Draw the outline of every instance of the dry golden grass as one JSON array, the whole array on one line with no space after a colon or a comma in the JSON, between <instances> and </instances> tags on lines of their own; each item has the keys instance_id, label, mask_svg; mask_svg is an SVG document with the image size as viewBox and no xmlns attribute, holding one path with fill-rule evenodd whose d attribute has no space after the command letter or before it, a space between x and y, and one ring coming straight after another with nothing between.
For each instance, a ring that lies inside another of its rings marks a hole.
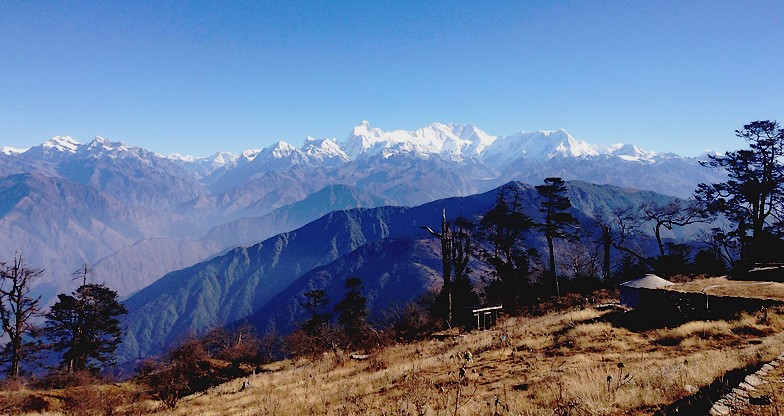
<instances>
[{"instance_id":1,"label":"dry golden grass","mask_svg":"<svg viewBox=\"0 0 784 416\"><path fill-rule=\"evenodd\" d=\"M164 406L159 402L152 400L139 400L143 396L141 387L133 383L123 383L121 384L109 384L87 385L63 389L53 389L42 391L28 389L22 386L18 389L4 391L0 391L0 414L19 414L16 409L21 408L36 409L34 414L49 415L95 415L118 414L148 414L160 411Z\"/></svg>"},{"instance_id":2,"label":"dry golden grass","mask_svg":"<svg viewBox=\"0 0 784 416\"><path fill-rule=\"evenodd\" d=\"M459 392L458 414L511 414L532 415L562 413L593 415L649 414L708 385L728 371L771 359L784 350L783 320L779 312L745 315L735 321L696 322L669 329L634 332L613 325L605 320L612 312L588 309L564 314L553 314L538 318L513 318L503 321L495 329L444 340L432 340L406 345L396 345L378 352L367 361L353 361L327 354L317 360L301 360L276 363L270 372L250 377L251 389L239 393L241 380L226 384L207 392L184 399L172 413L179 415L267 414L288 415L302 414L327 415L356 414L453 414ZM473 352L473 361L466 363L467 375L462 384L458 384L463 351ZM679 340L671 345L656 343L665 336ZM759 333L771 334L760 338Z\"/></svg>"},{"instance_id":3,"label":"dry golden grass","mask_svg":"<svg viewBox=\"0 0 784 416\"><path fill-rule=\"evenodd\" d=\"M248 377L250 387L240 392L244 379L239 379L182 399L174 410L165 409L151 401L118 410L120 414L225 415L443 415L456 413L463 415L550 415L554 414L601 415L650 414L710 384L731 370L771 360L784 350L784 312L777 310L743 315L734 321L692 322L673 328L636 332L614 325L613 312L589 309L535 318L511 318L500 321L495 329L445 339L395 345L376 352L366 361L349 360L346 353L328 353L314 360L303 359L282 361L265 367L266 372ZM472 360L465 361L465 351L472 352Z\"/></svg>"},{"instance_id":4,"label":"dry golden grass","mask_svg":"<svg viewBox=\"0 0 784 416\"><path fill-rule=\"evenodd\" d=\"M756 316L745 313L735 320L729 321L720 320L716 321L690 321L675 328L656 331L658 335L658 343L667 345L696 346L703 348L734 342L739 338L757 337L766 336L774 332L784 329L784 323L780 314L763 311Z\"/></svg>"},{"instance_id":5,"label":"dry golden grass","mask_svg":"<svg viewBox=\"0 0 784 416\"><path fill-rule=\"evenodd\" d=\"M687 282L666 287L667 290L686 292L694 292L705 293L717 296L730 296L780 300L784 301L784 283L772 282L750 281L742 281L730 280L725 277L710 277L712 278L697 279Z\"/></svg>"}]
</instances>

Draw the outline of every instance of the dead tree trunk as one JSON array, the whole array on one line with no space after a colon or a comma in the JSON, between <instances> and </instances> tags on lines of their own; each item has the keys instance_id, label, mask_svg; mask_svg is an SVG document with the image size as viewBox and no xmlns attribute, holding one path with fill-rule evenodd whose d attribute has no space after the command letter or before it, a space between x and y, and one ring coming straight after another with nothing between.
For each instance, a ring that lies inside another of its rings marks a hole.
<instances>
[{"instance_id":1,"label":"dead tree trunk","mask_svg":"<svg viewBox=\"0 0 784 416\"><path fill-rule=\"evenodd\" d=\"M452 238L446 218L445 209L442 212L442 225L441 233L437 233L428 227L422 227L433 235L441 240L442 263L444 283L443 282L442 295L445 299L446 319L448 324L451 328L452 322L452 284L451 271L452 261L451 257L452 253Z\"/></svg>"}]
</instances>

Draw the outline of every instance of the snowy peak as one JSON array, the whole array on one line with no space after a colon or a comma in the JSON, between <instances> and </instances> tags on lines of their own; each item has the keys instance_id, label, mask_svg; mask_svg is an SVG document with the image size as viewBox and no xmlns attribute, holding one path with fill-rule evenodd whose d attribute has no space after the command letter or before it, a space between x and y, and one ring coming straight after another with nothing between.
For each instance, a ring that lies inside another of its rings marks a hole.
<instances>
[{"instance_id":1,"label":"snowy peak","mask_svg":"<svg viewBox=\"0 0 784 416\"><path fill-rule=\"evenodd\" d=\"M496 139L474 126L435 123L423 128L413 131L398 130L387 132L380 129L371 127L367 121L363 121L359 126L354 127L351 134L344 142L342 146L347 156L353 160L361 157L380 156L385 158L393 155L410 153L422 158L428 158L433 155L440 155L448 160L460 161L479 154L483 149Z\"/></svg>"},{"instance_id":2,"label":"snowy peak","mask_svg":"<svg viewBox=\"0 0 784 416\"><path fill-rule=\"evenodd\" d=\"M253 159L254 164L258 166L265 166L264 170L268 170L273 167L277 168L295 166L333 166L339 164L346 163L350 161L349 157L340 147L336 142L330 139L316 139L312 137L308 137L300 149L284 141L280 141L268 148L262 149L258 155Z\"/></svg>"},{"instance_id":3,"label":"snowy peak","mask_svg":"<svg viewBox=\"0 0 784 416\"><path fill-rule=\"evenodd\" d=\"M528 159L545 160L555 157L573 157L580 158L597 156L601 153L596 146L591 145L584 141L576 139L567 132L562 129L555 131L520 132L509 136L500 137L487 148L480 157L483 161L493 166L503 168L518 159L524 158Z\"/></svg>"},{"instance_id":4,"label":"snowy peak","mask_svg":"<svg viewBox=\"0 0 784 416\"><path fill-rule=\"evenodd\" d=\"M139 147L131 146L119 141L114 142L98 135L93 141L85 145L81 145L76 153L77 157L105 158L116 159L125 159L129 158L141 160L145 163L151 163L158 160L167 159L163 156Z\"/></svg>"},{"instance_id":5,"label":"snowy peak","mask_svg":"<svg viewBox=\"0 0 784 416\"><path fill-rule=\"evenodd\" d=\"M275 158L285 157L288 156L297 151L297 148L293 145L287 142L283 141L278 141L272 146L264 150L269 150Z\"/></svg>"},{"instance_id":6,"label":"snowy peak","mask_svg":"<svg viewBox=\"0 0 784 416\"><path fill-rule=\"evenodd\" d=\"M206 157L196 157L189 155L185 155L178 153L169 154L166 158L170 160L188 163L198 163L211 165L216 167L221 167L236 162L241 157L230 152L217 152ZM257 149L253 156L258 153Z\"/></svg>"},{"instance_id":7,"label":"snowy peak","mask_svg":"<svg viewBox=\"0 0 784 416\"><path fill-rule=\"evenodd\" d=\"M87 150L94 152L113 152L115 153L120 152L130 152L138 154L149 154L150 152L144 149L126 144L121 142L113 142L101 136L97 136L92 142L87 145Z\"/></svg>"},{"instance_id":8,"label":"snowy peak","mask_svg":"<svg viewBox=\"0 0 784 416\"><path fill-rule=\"evenodd\" d=\"M492 136L473 125L451 125L454 133L462 139L469 141L473 144L467 149L471 156L477 156L483 152L485 148L493 144L497 138L496 136Z\"/></svg>"},{"instance_id":9,"label":"snowy peak","mask_svg":"<svg viewBox=\"0 0 784 416\"><path fill-rule=\"evenodd\" d=\"M584 141L576 139L563 129L556 132L544 132L546 137L550 139L552 143L558 143L555 147L555 153L547 154L554 156L556 155L572 157L577 157L598 156L599 154L595 147Z\"/></svg>"},{"instance_id":10,"label":"snowy peak","mask_svg":"<svg viewBox=\"0 0 784 416\"><path fill-rule=\"evenodd\" d=\"M316 167L330 167L370 158L388 158L399 154L425 160L435 156L451 162L479 161L489 167L502 170L521 159L545 161L554 158L585 158L601 156L637 163L649 163L679 156L645 151L631 144L594 145L575 138L564 130L522 132L500 137L491 135L473 125L435 123L412 131L402 130L384 131L365 120L351 130L351 134L341 143L329 138L321 139L307 137L300 149L282 140L264 149L249 149L237 155L220 151L204 159L175 153L165 157L140 148L109 140L100 136L85 145L67 136L56 136L38 146L23 151L3 147L2 153L11 157L19 156L51 162L83 157L136 158L149 163L164 159L195 172L202 178L217 170L227 171L248 165L247 171L262 172L299 166Z\"/></svg>"},{"instance_id":11,"label":"snowy peak","mask_svg":"<svg viewBox=\"0 0 784 416\"><path fill-rule=\"evenodd\" d=\"M229 152L217 152L205 158L205 162L208 162L212 167L216 168L224 166L228 164L234 163L239 157Z\"/></svg>"},{"instance_id":12,"label":"snowy peak","mask_svg":"<svg viewBox=\"0 0 784 416\"><path fill-rule=\"evenodd\" d=\"M538 131L531 134L527 134L523 133L527 145L525 150L530 155L537 158L550 158L559 156L576 157L597 156L599 153L596 148L584 141L578 140L562 129L555 131Z\"/></svg>"},{"instance_id":13,"label":"snowy peak","mask_svg":"<svg viewBox=\"0 0 784 416\"><path fill-rule=\"evenodd\" d=\"M20 149L8 146L0 148L0 153L2 153L6 155L14 155L23 153L29 149Z\"/></svg>"},{"instance_id":14,"label":"snowy peak","mask_svg":"<svg viewBox=\"0 0 784 416\"><path fill-rule=\"evenodd\" d=\"M384 132L379 129L371 127L369 122L366 120L362 120L360 125L353 127L352 135L356 136L360 136L379 135Z\"/></svg>"},{"instance_id":15,"label":"snowy peak","mask_svg":"<svg viewBox=\"0 0 784 416\"><path fill-rule=\"evenodd\" d=\"M351 134L341 146L344 152L354 161L360 154L366 153L384 142L384 132L379 129L371 127L367 120L363 120L361 124L354 127Z\"/></svg>"},{"instance_id":16,"label":"snowy peak","mask_svg":"<svg viewBox=\"0 0 784 416\"><path fill-rule=\"evenodd\" d=\"M249 149L244 151L240 154L240 158L245 159L248 161L252 161L261 151L261 149Z\"/></svg>"},{"instance_id":17,"label":"snowy peak","mask_svg":"<svg viewBox=\"0 0 784 416\"><path fill-rule=\"evenodd\" d=\"M55 136L39 145L30 148L19 154L23 157L31 160L60 161L67 159L80 158L98 158L102 157L115 158L135 158L149 160L159 159L163 157L141 148L128 145L121 142L113 142L105 138L98 136L87 144L83 144L69 136Z\"/></svg>"},{"instance_id":18,"label":"snowy peak","mask_svg":"<svg viewBox=\"0 0 784 416\"><path fill-rule=\"evenodd\" d=\"M49 140L45 141L41 146L45 151L54 151L72 153L76 153L81 143L77 141L69 136L54 136Z\"/></svg>"},{"instance_id":19,"label":"snowy peak","mask_svg":"<svg viewBox=\"0 0 784 416\"><path fill-rule=\"evenodd\" d=\"M110 150L122 144L120 143L113 143L107 139L100 136L96 136L96 137L92 142L88 144L88 148L96 148L101 147Z\"/></svg>"},{"instance_id":20,"label":"snowy peak","mask_svg":"<svg viewBox=\"0 0 784 416\"><path fill-rule=\"evenodd\" d=\"M211 168L215 169L235 164L240 157L229 152L217 152L202 159L197 159L200 163ZM254 158L258 151L253 154Z\"/></svg>"},{"instance_id":21,"label":"snowy peak","mask_svg":"<svg viewBox=\"0 0 784 416\"><path fill-rule=\"evenodd\" d=\"M283 141L279 141L272 146L263 149L249 162L248 166L252 166L253 169L259 172L269 171L282 169L286 169L291 167L305 164L309 158L300 150L288 143Z\"/></svg>"},{"instance_id":22,"label":"snowy peak","mask_svg":"<svg viewBox=\"0 0 784 416\"><path fill-rule=\"evenodd\" d=\"M172 153L165 157L171 161L190 163L194 163L200 160L202 160L202 158L198 158L190 155L185 155L178 153ZM203 158L206 159L208 158Z\"/></svg>"},{"instance_id":23,"label":"snowy peak","mask_svg":"<svg viewBox=\"0 0 784 416\"><path fill-rule=\"evenodd\" d=\"M262 150L257 158L262 158L281 159L288 158L295 154L298 149L292 145L283 141L279 141L271 146Z\"/></svg>"},{"instance_id":24,"label":"snowy peak","mask_svg":"<svg viewBox=\"0 0 784 416\"><path fill-rule=\"evenodd\" d=\"M340 147L336 142L330 139L323 139L319 140L309 136L300 150L304 153L311 162L315 162L324 163L330 161L334 163L346 163L351 160L348 156Z\"/></svg>"},{"instance_id":25,"label":"snowy peak","mask_svg":"<svg viewBox=\"0 0 784 416\"><path fill-rule=\"evenodd\" d=\"M645 151L636 146L629 144L620 144L612 146L611 154L625 160L630 161L638 161L649 160L658 155L656 152L651 152Z\"/></svg>"},{"instance_id":26,"label":"snowy peak","mask_svg":"<svg viewBox=\"0 0 784 416\"><path fill-rule=\"evenodd\" d=\"M82 144L69 136L55 136L50 139L45 141L40 145L31 147L22 153L14 155L33 160L39 160L51 162L57 162L69 157L73 157L79 151Z\"/></svg>"},{"instance_id":27,"label":"snowy peak","mask_svg":"<svg viewBox=\"0 0 784 416\"><path fill-rule=\"evenodd\" d=\"M196 157L188 155L184 155L177 153L171 154L166 158L175 162L194 172L200 177L204 178L218 171L225 172L247 164L254 160L260 153L262 149L248 149L237 155L230 152L218 152L206 157Z\"/></svg>"},{"instance_id":28,"label":"snowy peak","mask_svg":"<svg viewBox=\"0 0 784 416\"><path fill-rule=\"evenodd\" d=\"M113 158L118 152L126 151L132 148L120 142L112 142L109 140L99 136L98 136L91 142L84 146L84 151L94 156L98 156L106 154Z\"/></svg>"}]
</instances>

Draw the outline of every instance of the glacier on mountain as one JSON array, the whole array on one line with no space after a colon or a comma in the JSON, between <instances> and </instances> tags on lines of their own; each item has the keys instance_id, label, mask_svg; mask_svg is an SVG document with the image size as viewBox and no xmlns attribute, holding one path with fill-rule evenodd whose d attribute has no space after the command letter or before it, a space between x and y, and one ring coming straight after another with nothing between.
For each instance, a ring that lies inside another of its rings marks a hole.
<instances>
[{"instance_id":1,"label":"glacier on mountain","mask_svg":"<svg viewBox=\"0 0 784 416\"><path fill-rule=\"evenodd\" d=\"M350 160L349 156L344 152L336 142L330 139L323 139L319 140L309 136L300 150L304 153L309 160L324 163L331 161L335 163L348 163Z\"/></svg>"},{"instance_id":2,"label":"glacier on mountain","mask_svg":"<svg viewBox=\"0 0 784 416\"><path fill-rule=\"evenodd\" d=\"M433 155L440 155L448 160L461 161L468 157L477 156L494 141L495 137L488 134L472 125L464 125L435 123L429 126L412 131L398 130L387 132L377 128L371 127L369 122L363 121L360 125L355 127L347 139L343 142L342 147L348 156L353 160L364 157L370 157L380 155L385 158L397 154L410 153L423 158L427 158Z\"/></svg>"},{"instance_id":3,"label":"glacier on mountain","mask_svg":"<svg viewBox=\"0 0 784 416\"><path fill-rule=\"evenodd\" d=\"M75 153L78 149L81 143L75 140L69 136L55 136L45 142L40 146L44 149L50 149L65 152Z\"/></svg>"},{"instance_id":4,"label":"glacier on mountain","mask_svg":"<svg viewBox=\"0 0 784 416\"><path fill-rule=\"evenodd\" d=\"M17 154L26 152L30 148L15 148L10 146L6 146L1 148L0 149L0 153L7 155Z\"/></svg>"}]
</instances>

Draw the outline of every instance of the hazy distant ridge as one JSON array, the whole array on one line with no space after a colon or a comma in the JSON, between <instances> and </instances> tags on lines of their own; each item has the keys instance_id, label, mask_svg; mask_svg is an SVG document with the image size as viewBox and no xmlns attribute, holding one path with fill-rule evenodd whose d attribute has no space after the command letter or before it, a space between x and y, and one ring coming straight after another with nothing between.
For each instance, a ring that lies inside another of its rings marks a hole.
<instances>
[{"instance_id":1,"label":"hazy distant ridge","mask_svg":"<svg viewBox=\"0 0 784 416\"><path fill-rule=\"evenodd\" d=\"M68 136L57 136L29 149L4 148L0 154L0 191L5 198L0 206L0 228L5 229L6 258L16 249L28 254L34 264L48 270L43 280L48 286L45 296L72 288L71 273L83 263L95 265L96 277L128 295L166 274L240 245L251 245L277 233L289 231L334 210L385 205L413 206L448 197L470 195L490 190L513 179L535 184L550 176L657 191L664 194L688 196L699 182L711 182L721 179L720 173L699 166L698 159L643 150L631 145L593 145L575 138L564 130L527 132L495 137L472 125L436 123L413 131L384 131L364 122L353 128L344 140L307 138L299 148L282 141L263 149L250 149L239 155L220 152L204 159L180 155L163 156L145 149L99 137L84 144ZM69 190L80 189L78 198Z\"/></svg>"}]
</instances>

